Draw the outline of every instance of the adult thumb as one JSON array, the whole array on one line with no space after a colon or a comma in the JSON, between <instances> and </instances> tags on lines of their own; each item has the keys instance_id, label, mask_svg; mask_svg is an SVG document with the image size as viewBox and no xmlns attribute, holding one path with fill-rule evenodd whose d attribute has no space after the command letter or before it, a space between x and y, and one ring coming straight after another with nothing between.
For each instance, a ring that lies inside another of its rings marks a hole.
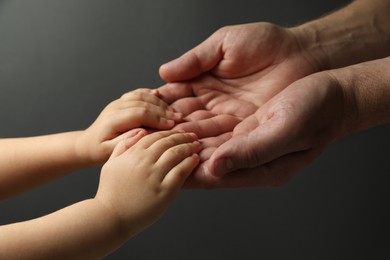
<instances>
[{"instance_id":1,"label":"adult thumb","mask_svg":"<svg viewBox=\"0 0 390 260\"><path fill-rule=\"evenodd\" d=\"M278 129L276 127L272 129L264 129L258 128L248 134L236 135L216 149L210 159L208 167L208 171L215 176L221 176L227 173L242 169L254 168L274 160L289 152L289 147L286 145L290 137L284 130Z\"/></svg>"},{"instance_id":2,"label":"adult thumb","mask_svg":"<svg viewBox=\"0 0 390 260\"><path fill-rule=\"evenodd\" d=\"M159 70L160 77L164 80L168 82L173 82L189 80L195 78L203 73L211 70L220 62L223 57L223 53L221 49L223 39L223 35L219 33L214 33L210 37L200 44L191 50L187 52L180 57L167 63L162 65Z\"/></svg>"}]
</instances>

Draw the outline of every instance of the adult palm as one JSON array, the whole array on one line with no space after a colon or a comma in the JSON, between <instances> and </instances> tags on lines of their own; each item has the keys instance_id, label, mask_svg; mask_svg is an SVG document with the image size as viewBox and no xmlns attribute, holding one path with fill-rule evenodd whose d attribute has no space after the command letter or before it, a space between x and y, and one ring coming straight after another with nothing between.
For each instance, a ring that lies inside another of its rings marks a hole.
<instances>
[{"instance_id":1,"label":"adult palm","mask_svg":"<svg viewBox=\"0 0 390 260\"><path fill-rule=\"evenodd\" d=\"M255 113L274 96L296 80L321 69L321 65L310 51L303 34L298 28L286 29L267 23L255 23L249 24L225 27L216 32L204 42L177 59L161 66L160 74L163 79L169 82L159 89L162 99L171 105L174 109L183 113L186 117L186 121L175 128L197 133L202 139L204 147L201 156L203 162L187 183L190 187L228 187L254 186L248 184L243 170L234 175L234 181L227 183L226 179L232 176L215 177L215 173L226 167L220 167L216 165L219 158L212 156L220 150L219 146L227 148L232 144L229 140L238 133L241 135L252 131L255 123L253 119ZM236 153L241 153L246 149L236 142L234 147L229 148ZM254 167L256 165L241 165L240 168Z\"/></svg>"}]
</instances>

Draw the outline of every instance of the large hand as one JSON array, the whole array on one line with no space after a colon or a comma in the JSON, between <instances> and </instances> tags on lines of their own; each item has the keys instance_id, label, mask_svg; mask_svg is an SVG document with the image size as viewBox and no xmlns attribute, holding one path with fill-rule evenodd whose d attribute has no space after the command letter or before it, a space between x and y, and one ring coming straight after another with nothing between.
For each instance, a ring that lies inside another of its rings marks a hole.
<instances>
[{"instance_id":1,"label":"large hand","mask_svg":"<svg viewBox=\"0 0 390 260\"><path fill-rule=\"evenodd\" d=\"M223 187L227 188L248 187L268 187L279 186L285 183L300 169L308 164L320 154L327 145L344 132L345 126L346 96L342 87L326 71L305 77L295 82L275 96L252 115L247 117L235 127L231 139L226 140L212 153L211 157L198 171L194 172L188 185L190 187L203 187L210 188Z\"/></svg>"},{"instance_id":2,"label":"large hand","mask_svg":"<svg viewBox=\"0 0 390 260\"><path fill-rule=\"evenodd\" d=\"M308 164L318 156L331 142L352 132L366 129L390 122L389 106L390 102L390 77L388 73L390 66L390 57L339 69L322 72L310 75L293 83L257 110L255 114L248 117L235 127L232 138L228 140L215 150L203 171L196 172L193 179L192 185L202 185L208 187L260 187L279 186L285 183L300 169Z\"/></svg>"},{"instance_id":3,"label":"large hand","mask_svg":"<svg viewBox=\"0 0 390 260\"><path fill-rule=\"evenodd\" d=\"M195 132L202 138L205 148L201 154L202 160L206 161L211 155L215 148L230 138L231 134L229 134L238 123L252 114L272 97L294 81L320 69L320 65L311 53L307 50L303 35L296 29L286 29L267 23L256 23L237 26L227 27L220 29L204 42L178 59L164 65L160 69L161 78L176 83L169 83L160 88L161 98L186 116L187 123L181 124L178 128Z\"/></svg>"},{"instance_id":4,"label":"large hand","mask_svg":"<svg viewBox=\"0 0 390 260\"><path fill-rule=\"evenodd\" d=\"M238 84L243 84L250 88L254 82L257 89L261 89L259 95L267 100L293 81L320 69L321 61L311 53L309 37L301 30L297 28L286 29L269 23L254 23L248 24L224 27L217 31L202 43L177 59L165 64L160 67L160 74L163 79L169 82L175 82L193 79L206 72L210 72L217 80L232 79L240 80ZM263 101L256 99L256 103Z\"/></svg>"}]
</instances>

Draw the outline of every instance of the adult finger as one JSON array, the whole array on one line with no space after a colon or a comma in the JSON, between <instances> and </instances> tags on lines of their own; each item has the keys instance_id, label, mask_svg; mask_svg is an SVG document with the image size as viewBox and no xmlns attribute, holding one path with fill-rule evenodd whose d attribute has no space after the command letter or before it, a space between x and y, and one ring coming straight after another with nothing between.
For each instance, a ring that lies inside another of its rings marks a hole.
<instances>
[{"instance_id":1,"label":"adult finger","mask_svg":"<svg viewBox=\"0 0 390 260\"><path fill-rule=\"evenodd\" d=\"M217 177L227 173L243 168L253 168L276 159L286 154L306 150L310 148L296 140L298 138L294 133L296 126L292 117L275 117L276 118L269 119L269 121L264 122L247 134L234 135L231 139L221 145L213 154L209 161L208 170Z\"/></svg>"},{"instance_id":2,"label":"adult finger","mask_svg":"<svg viewBox=\"0 0 390 260\"><path fill-rule=\"evenodd\" d=\"M200 98L198 97L188 97L177 100L170 105L170 106L173 110L181 113L185 116L189 115L194 112L200 110L205 110L205 108L204 104Z\"/></svg>"},{"instance_id":3,"label":"adult finger","mask_svg":"<svg viewBox=\"0 0 390 260\"><path fill-rule=\"evenodd\" d=\"M216 32L203 42L191 50L184 54L180 57L174 60L162 65L159 70L160 75L162 79L169 82L182 81L192 79L200 75L204 72L208 71L215 67L221 60L223 56L222 46L224 35L219 32Z\"/></svg>"},{"instance_id":4,"label":"adult finger","mask_svg":"<svg viewBox=\"0 0 390 260\"><path fill-rule=\"evenodd\" d=\"M254 168L240 169L220 177L215 176L203 171L202 167L200 166L196 169L186 181L184 187L188 189L205 189L228 188L272 188L279 187L287 183L302 169L311 163L318 157L322 150L318 149L316 150L309 150L288 154L266 164L261 165Z\"/></svg>"},{"instance_id":5,"label":"adult finger","mask_svg":"<svg viewBox=\"0 0 390 260\"><path fill-rule=\"evenodd\" d=\"M188 97L194 96L192 88L192 84L188 82L179 82L175 83L168 83L158 88L159 98L160 98L167 103L170 104L175 101L183 98Z\"/></svg>"},{"instance_id":6,"label":"adult finger","mask_svg":"<svg viewBox=\"0 0 390 260\"><path fill-rule=\"evenodd\" d=\"M231 132L228 132L215 137L210 137L201 139L200 141L202 145L202 150L199 154L201 161L202 162L206 161L210 159L212 155L218 147L227 141L231 138L232 134Z\"/></svg>"}]
</instances>

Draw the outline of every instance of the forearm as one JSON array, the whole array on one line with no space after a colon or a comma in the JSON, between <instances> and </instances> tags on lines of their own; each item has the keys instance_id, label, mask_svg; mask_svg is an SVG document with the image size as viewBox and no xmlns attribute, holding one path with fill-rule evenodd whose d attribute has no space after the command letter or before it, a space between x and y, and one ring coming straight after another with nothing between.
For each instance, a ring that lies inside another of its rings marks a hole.
<instances>
[{"instance_id":1,"label":"forearm","mask_svg":"<svg viewBox=\"0 0 390 260\"><path fill-rule=\"evenodd\" d=\"M100 259L116 249L129 239L133 233L123 229L117 220L116 216L107 208L96 199L90 199L75 204L46 216L32 220L3 226L0 226L0 259Z\"/></svg>"},{"instance_id":2,"label":"forearm","mask_svg":"<svg viewBox=\"0 0 390 260\"><path fill-rule=\"evenodd\" d=\"M81 132L70 132L44 136L24 138L0 139L0 200L17 194L63 176L73 170L88 166L88 162L83 157L77 150L76 143Z\"/></svg>"},{"instance_id":3,"label":"forearm","mask_svg":"<svg viewBox=\"0 0 390 260\"><path fill-rule=\"evenodd\" d=\"M347 6L333 13L326 16L291 29L296 33L298 39L303 47L307 49L318 63L321 64L322 69L332 69L354 64L369 60L387 57L390 53L390 0L356 0Z\"/></svg>"},{"instance_id":4,"label":"forearm","mask_svg":"<svg viewBox=\"0 0 390 260\"><path fill-rule=\"evenodd\" d=\"M390 57L386 58L359 64L340 69L331 70L330 74L343 89L345 98L344 122L341 136L353 132L370 128L384 124L390 123Z\"/></svg>"}]
</instances>

